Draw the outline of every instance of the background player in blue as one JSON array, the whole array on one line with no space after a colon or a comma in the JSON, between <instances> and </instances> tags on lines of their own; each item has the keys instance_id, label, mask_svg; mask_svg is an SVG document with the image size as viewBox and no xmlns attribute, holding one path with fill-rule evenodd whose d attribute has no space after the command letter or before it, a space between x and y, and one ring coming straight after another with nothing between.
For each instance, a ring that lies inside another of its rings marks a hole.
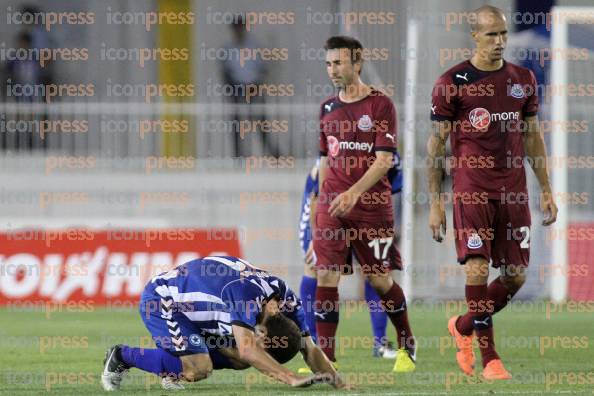
<instances>
[{"instance_id":1,"label":"background player in blue","mask_svg":"<svg viewBox=\"0 0 594 396\"><path fill-rule=\"evenodd\" d=\"M227 368L242 369L252 366L263 373L293 387L302 387L323 381L332 383L337 388L349 388L339 377L327 357L315 344L309 334L300 301L283 280L234 257L211 256L191 261L153 278L144 289L140 304L140 314L156 345L157 349L146 349L117 345L107 351L102 378L104 390L118 390L125 373L133 367L162 376L163 386L170 389L178 387L177 380L194 382L206 378L215 369ZM302 378L281 365L293 358L300 349L308 365L316 375Z\"/></svg>"},{"instance_id":2,"label":"background player in blue","mask_svg":"<svg viewBox=\"0 0 594 396\"><path fill-rule=\"evenodd\" d=\"M299 234L301 246L305 256L304 273L300 287L300 296L303 302L303 307L305 314L305 319L313 339L316 341L315 313L313 307L317 282L314 266L315 260L311 238L312 222L315 217L316 200L319 188L318 177L319 160L318 159L307 177L303 195ZM370 308L371 323L374 336L373 356L391 359L396 359L396 351L386 337L387 315L381 306L379 297L369 282L365 280L365 298ZM388 178L392 185L392 193L396 194L402 190L402 177L400 157L396 152L394 158L394 165L388 173ZM304 373L307 369L300 369Z\"/></svg>"}]
</instances>

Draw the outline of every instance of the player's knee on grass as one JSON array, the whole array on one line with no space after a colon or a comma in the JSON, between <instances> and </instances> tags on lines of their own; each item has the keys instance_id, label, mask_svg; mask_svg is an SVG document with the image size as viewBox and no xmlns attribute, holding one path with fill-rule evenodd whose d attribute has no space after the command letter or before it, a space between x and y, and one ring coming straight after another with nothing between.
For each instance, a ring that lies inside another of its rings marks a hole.
<instances>
[{"instance_id":1,"label":"player's knee on grass","mask_svg":"<svg viewBox=\"0 0 594 396\"><path fill-rule=\"evenodd\" d=\"M386 273L387 274L367 275L366 277L370 284L372 286L379 296L383 296L389 291L392 286L394 282L390 274Z\"/></svg>"},{"instance_id":2,"label":"player's knee on grass","mask_svg":"<svg viewBox=\"0 0 594 396\"><path fill-rule=\"evenodd\" d=\"M327 287L337 287L339 283L340 277L340 271L335 270L331 269L318 269L317 272L318 286Z\"/></svg>"},{"instance_id":3,"label":"player's knee on grass","mask_svg":"<svg viewBox=\"0 0 594 396\"><path fill-rule=\"evenodd\" d=\"M213 366L212 362L208 353L204 354L198 354L182 356L181 358L184 378L186 381L193 382L199 381L207 378L211 374L213 370Z\"/></svg>"},{"instance_id":4,"label":"player's knee on grass","mask_svg":"<svg viewBox=\"0 0 594 396\"><path fill-rule=\"evenodd\" d=\"M465 263L466 277L466 285L483 285L487 284L489 273L489 266L488 261L485 257L481 256L472 256L467 259Z\"/></svg>"}]
</instances>

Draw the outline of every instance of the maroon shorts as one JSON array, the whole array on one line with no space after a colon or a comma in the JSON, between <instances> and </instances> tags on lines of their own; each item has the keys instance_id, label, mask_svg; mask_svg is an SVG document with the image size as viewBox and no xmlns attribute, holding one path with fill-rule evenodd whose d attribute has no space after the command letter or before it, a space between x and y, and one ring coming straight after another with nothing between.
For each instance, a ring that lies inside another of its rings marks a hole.
<instances>
[{"instance_id":1,"label":"maroon shorts","mask_svg":"<svg viewBox=\"0 0 594 396\"><path fill-rule=\"evenodd\" d=\"M316 269L333 269L348 274L349 258L352 252L360 265L363 273L367 275L381 273L386 273L392 270L402 269L401 257L396 247L395 243L393 222L389 221L374 222L344 219L337 217L332 217L328 214L319 211L316 215L316 228L313 234L314 251L316 256Z\"/></svg>"},{"instance_id":2,"label":"maroon shorts","mask_svg":"<svg viewBox=\"0 0 594 396\"><path fill-rule=\"evenodd\" d=\"M495 200L489 200L485 203L474 203L465 205L458 201L454 203L453 211L454 217L454 228L458 261L464 264L469 257L475 255L482 256L488 260L492 260L492 266L497 268L502 265L528 266L530 250L530 233L531 219L529 207L527 202L519 203L505 203Z\"/></svg>"}]
</instances>

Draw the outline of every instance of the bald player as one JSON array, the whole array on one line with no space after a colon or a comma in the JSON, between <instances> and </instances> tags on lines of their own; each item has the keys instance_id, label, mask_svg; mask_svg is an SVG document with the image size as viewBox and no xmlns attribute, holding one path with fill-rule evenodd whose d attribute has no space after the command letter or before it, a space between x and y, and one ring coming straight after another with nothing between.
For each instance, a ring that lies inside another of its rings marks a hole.
<instances>
[{"instance_id":1,"label":"bald player","mask_svg":"<svg viewBox=\"0 0 594 396\"><path fill-rule=\"evenodd\" d=\"M452 317L448 323L448 330L455 339L458 350L456 357L459 366L464 373L473 375L475 359L472 339L477 336L483 364L482 377L490 380L511 378L495 349L492 315L503 309L525 282L525 274L529 261L531 220L523 159L527 157L541 187L540 204L545 217L542 224L548 226L556 220L557 210L552 194L546 164L547 156L537 117L538 103L535 77L530 70L504 61L503 54L507 39L507 24L505 15L499 8L484 6L475 11L471 20L471 33L476 49L471 59L455 66L443 74L435 84L432 96L431 116L433 132L428 141L428 177L431 200L429 223L435 241L441 242L446 229L446 220L442 196L442 184L446 142L449 136L452 154L450 160L453 182L453 221L458 263L465 265L466 277L465 293L468 309L465 315ZM500 276L488 285L489 264L500 270Z\"/></svg>"}]
</instances>

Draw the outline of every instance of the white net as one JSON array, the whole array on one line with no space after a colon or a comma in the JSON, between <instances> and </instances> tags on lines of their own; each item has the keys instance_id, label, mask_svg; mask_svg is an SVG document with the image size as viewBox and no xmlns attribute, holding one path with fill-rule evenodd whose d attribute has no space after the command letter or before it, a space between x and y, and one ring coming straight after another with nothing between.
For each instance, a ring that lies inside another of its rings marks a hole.
<instances>
[{"instance_id":1,"label":"white net","mask_svg":"<svg viewBox=\"0 0 594 396\"><path fill-rule=\"evenodd\" d=\"M567 228L566 235L549 235L549 239L564 238L567 243L567 258L568 298L582 300L594 300L594 269L592 258L594 254L594 213L592 209L592 199L594 199L594 183L592 171L594 164L594 140L592 134L594 123L594 45L594 18L584 23L569 23L567 27L567 59L558 59L565 62L567 73L567 116L568 126L566 135L567 143L567 157L564 164L561 158L555 166L567 173L567 197L559 197L566 200L564 206L567 211ZM594 15L594 7L589 14Z\"/></svg>"}]
</instances>

